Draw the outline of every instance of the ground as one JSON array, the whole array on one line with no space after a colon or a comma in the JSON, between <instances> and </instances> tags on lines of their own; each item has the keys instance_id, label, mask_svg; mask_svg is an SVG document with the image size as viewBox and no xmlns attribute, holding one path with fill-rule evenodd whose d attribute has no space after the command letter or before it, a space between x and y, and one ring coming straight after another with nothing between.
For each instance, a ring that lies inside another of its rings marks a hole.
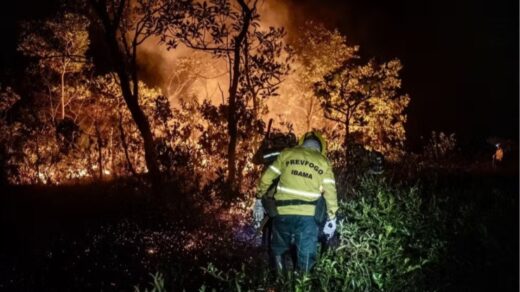
<instances>
[{"instance_id":1,"label":"ground","mask_svg":"<svg viewBox=\"0 0 520 292\"><path fill-rule=\"evenodd\" d=\"M239 269L244 263L249 273L266 268L266 252L258 247L246 220L242 215L249 206L242 205L227 209L204 211L204 205L192 206L177 199L174 189L170 193L170 207L158 207L135 183L124 182L50 187L41 186L7 187L1 196L0 290L118 290L129 291L136 285L145 285L150 279L150 273L162 272L166 277L167 287L174 288L198 289L204 283L212 283L213 279L202 270L211 262L223 270L231 268ZM433 271L429 284L441 290L485 290L516 291L518 272L518 177L515 172L472 171L468 172L436 171L435 178L424 180L423 186L433 193L440 189L453 197L451 210L453 225L469 226L463 229L453 229L459 234L445 234L448 241L447 256L456 256L441 260L441 268Z\"/></svg>"}]
</instances>

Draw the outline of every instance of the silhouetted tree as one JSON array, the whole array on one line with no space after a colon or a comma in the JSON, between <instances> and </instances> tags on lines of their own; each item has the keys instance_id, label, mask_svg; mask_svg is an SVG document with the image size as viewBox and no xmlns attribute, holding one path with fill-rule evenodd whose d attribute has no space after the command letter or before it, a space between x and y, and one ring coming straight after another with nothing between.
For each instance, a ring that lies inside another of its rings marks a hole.
<instances>
[{"instance_id":1,"label":"silhouetted tree","mask_svg":"<svg viewBox=\"0 0 520 292\"><path fill-rule=\"evenodd\" d=\"M405 95L400 95L398 91L401 85L401 80L398 73L402 67L400 61L394 60L379 65L373 59L364 65L358 61L354 62L348 61L342 66L326 75L322 81L316 83L315 90L325 111L325 117L340 124L344 128L343 141L344 148L347 152L352 132L359 132L365 141L359 141L380 151L389 149L379 149L392 142L397 143L397 147L402 147L402 143L405 139L404 124L406 117L403 112L409 101L409 97Z\"/></svg>"},{"instance_id":2,"label":"silhouetted tree","mask_svg":"<svg viewBox=\"0 0 520 292\"><path fill-rule=\"evenodd\" d=\"M140 97L137 58L137 48L155 33L158 15L163 7L162 1L156 0L139 0L135 1L115 0L89 0L105 36L105 40L110 52L113 67L118 77L123 97L143 139L146 163L151 181L155 187L160 183L160 174L152 131L148 119L139 104Z\"/></svg>"}]
</instances>

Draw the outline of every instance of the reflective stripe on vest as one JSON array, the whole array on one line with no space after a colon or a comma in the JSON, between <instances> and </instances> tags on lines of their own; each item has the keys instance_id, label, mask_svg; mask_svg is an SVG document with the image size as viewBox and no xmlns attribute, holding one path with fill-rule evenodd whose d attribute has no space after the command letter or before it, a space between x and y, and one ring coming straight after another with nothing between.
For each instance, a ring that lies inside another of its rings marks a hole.
<instances>
[{"instance_id":1,"label":"reflective stripe on vest","mask_svg":"<svg viewBox=\"0 0 520 292\"><path fill-rule=\"evenodd\" d=\"M271 153L264 155L263 156L264 159L274 156L277 156L281 153L279 152L274 152L272 153Z\"/></svg>"},{"instance_id":2,"label":"reflective stripe on vest","mask_svg":"<svg viewBox=\"0 0 520 292\"><path fill-rule=\"evenodd\" d=\"M281 171L277 168L272 165L270 165L269 168L270 169L279 175L281 174Z\"/></svg>"},{"instance_id":3,"label":"reflective stripe on vest","mask_svg":"<svg viewBox=\"0 0 520 292\"><path fill-rule=\"evenodd\" d=\"M335 180L334 179L330 179L326 178L327 179L323 179L323 183L326 184L326 183L331 184L335 184Z\"/></svg>"},{"instance_id":4,"label":"reflective stripe on vest","mask_svg":"<svg viewBox=\"0 0 520 292\"><path fill-rule=\"evenodd\" d=\"M311 198L318 198L322 195L319 193L315 193L307 192L299 190L292 189L279 186L277 186L277 190L283 192L290 194L298 195Z\"/></svg>"}]
</instances>

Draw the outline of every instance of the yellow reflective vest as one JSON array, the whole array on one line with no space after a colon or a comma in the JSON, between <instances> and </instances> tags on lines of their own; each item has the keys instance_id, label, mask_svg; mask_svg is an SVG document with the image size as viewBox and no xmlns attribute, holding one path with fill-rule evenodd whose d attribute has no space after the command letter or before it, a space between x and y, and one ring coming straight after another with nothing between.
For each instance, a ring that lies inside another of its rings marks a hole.
<instances>
[{"instance_id":1,"label":"yellow reflective vest","mask_svg":"<svg viewBox=\"0 0 520 292\"><path fill-rule=\"evenodd\" d=\"M315 206L311 204L305 204L305 202L313 202L318 200L322 194L325 199L329 218L334 219L338 208L337 197L334 175L329 161L324 155L316 150L298 146L282 151L275 161L266 170L262 175L257 190L257 197L260 198L265 195L275 179L279 178L279 180L274 197L277 203L282 202L277 208L279 215L296 215L313 216L315 211ZM304 201L300 204L296 204L284 205L282 201L289 200Z\"/></svg>"}]
</instances>

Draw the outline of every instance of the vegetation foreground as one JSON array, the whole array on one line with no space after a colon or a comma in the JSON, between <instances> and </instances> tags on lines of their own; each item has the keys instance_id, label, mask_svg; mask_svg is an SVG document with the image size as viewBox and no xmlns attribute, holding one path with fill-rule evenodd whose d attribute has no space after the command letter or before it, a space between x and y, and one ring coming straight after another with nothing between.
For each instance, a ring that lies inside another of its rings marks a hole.
<instances>
[{"instance_id":1,"label":"vegetation foreground","mask_svg":"<svg viewBox=\"0 0 520 292\"><path fill-rule=\"evenodd\" d=\"M518 181L516 175L463 173L455 174L447 171L427 170L412 180L391 178L389 172L383 177L362 176L349 198L340 205L341 222L336 242L328 249L322 249L320 260L312 273L303 276L291 274L276 278L269 272L266 251L256 243L250 225L247 203L235 203L230 207L219 204L215 198L205 200L198 194L180 199L173 185L164 187L170 191L169 204L159 206L149 201L141 183L127 181L114 183L53 187L16 187L7 195L2 195L2 241L0 273L2 290L86 290L221 291L457 291L461 290L484 291L515 291L517 283L518 235L517 231Z\"/></svg>"}]
</instances>

